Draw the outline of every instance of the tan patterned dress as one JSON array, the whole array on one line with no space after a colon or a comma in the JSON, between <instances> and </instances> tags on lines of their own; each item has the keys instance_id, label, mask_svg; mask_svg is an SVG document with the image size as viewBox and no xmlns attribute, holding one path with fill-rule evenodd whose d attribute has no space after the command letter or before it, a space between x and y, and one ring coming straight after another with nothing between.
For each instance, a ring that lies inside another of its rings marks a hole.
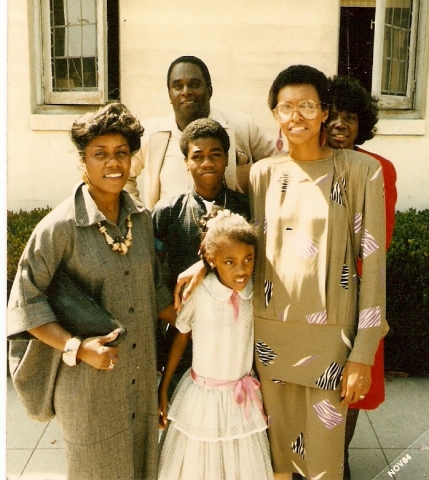
<instances>
[{"instance_id":1,"label":"tan patterned dress","mask_svg":"<svg viewBox=\"0 0 429 480\"><path fill-rule=\"evenodd\" d=\"M372 365L385 320L385 238L383 180L380 164L367 156L348 150L337 152L338 170L343 182L350 205L355 243L363 259L363 273L359 288L349 230L347 213L333 165L333 157L318 161L297 162L284 155L257 162L251 169L251 203L254 218L259 226L259 246L257 258L254 298L256 366L261 379L265 409L272 419L269 434L275 471L279 473L294 471L315 479L325 471L324 480L342 478L341 470L346 409L340 406L339 382L346 360Z\"/></svg>"}]
</instances>

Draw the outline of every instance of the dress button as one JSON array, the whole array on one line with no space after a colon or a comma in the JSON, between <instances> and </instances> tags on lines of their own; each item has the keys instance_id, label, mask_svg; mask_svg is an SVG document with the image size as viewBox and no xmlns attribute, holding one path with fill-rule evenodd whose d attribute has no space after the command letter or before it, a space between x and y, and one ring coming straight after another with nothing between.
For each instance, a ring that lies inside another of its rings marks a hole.
<instances>
[{"instance_id":1,"label":"dress button","mask_svg":"<svg viewBox=\"0 0 429 480\"><path fill-rule=\"evenodd\" d=\"M136 381L134 378L131 383L134 385Z\"/></svg>"},{"instance_id":2,"label":"dress button","mask_svg":"<svg viewBox=\"0 0 429 480\"><path fill-rule=\"evenodd\" d=\"M133 413L132 416L133 420L135 417L135 413Z\"/></svg>"},{"instance_id":3,"label":"dress button","mask_svg":"<svg viewBox=\"0 0 429 480\"><path fill-rule=\"evenodd\" d=\"M135 342L132 346L133 349L135 349L137 345L136 344Z\"/></svg>"},{"instance_id":4,"label":"dress button","mask_svg":"<svg viewBox=\"0 0 429 480\"><path fill-rule=\"evenodd\" d=\"M130 271L127 270L123 273L127 276L130 274Z\"/></svg>"},{"instance_id":5,"label":"dress button","mask_svg":"<svg viewBox=\"0 0 429 480\"><path fill-rule=\"evenodd\" d=\"M129 311L129 313L134 313L134 308L130 308Z\"/></svg>"}]
</instances>

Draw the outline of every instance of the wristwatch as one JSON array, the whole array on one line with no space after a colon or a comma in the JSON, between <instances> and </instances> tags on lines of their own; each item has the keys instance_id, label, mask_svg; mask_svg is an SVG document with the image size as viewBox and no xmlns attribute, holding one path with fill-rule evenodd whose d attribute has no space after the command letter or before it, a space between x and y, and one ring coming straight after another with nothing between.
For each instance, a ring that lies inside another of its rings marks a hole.
<instances>
[{"instance_id":1,"label":"wristwatch","mask_svg":"<svg viewBox=\"0 0 429 480\"><path fill-rule=\"evenodd\" d=\"M63 361L70 366L76 366L76 360L77 352L82 342L82 339L78 337L72 337L66 342L62 356Z\"/></svg>"}]
</instances>

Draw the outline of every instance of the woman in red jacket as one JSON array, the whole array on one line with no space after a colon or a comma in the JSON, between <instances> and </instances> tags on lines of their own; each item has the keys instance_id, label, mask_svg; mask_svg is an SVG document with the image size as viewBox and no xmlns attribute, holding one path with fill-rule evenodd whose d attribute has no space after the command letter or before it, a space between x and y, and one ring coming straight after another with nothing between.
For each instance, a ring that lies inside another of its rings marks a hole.
<instances>
[{"instance_id":1,"label":"woman in red jacket","mask_svg":"<svg viewBox=\"0 0 429 480\"><path fill-rule=\"evenodd\" d=\"M358 80L346 77L334 77L331 81L330 91L331 95L331 107L329 117L325 123L327 128L326 135L326 141L330 147L338 149L352 149L369 155L379 161L382 168L384 179L386 220L386 248L388 248L392 238L395 218L395 206L397 198L396 181L396 172L392 162L376 154L363 150L357 146L374 137L377 131L375 126L378 120L378 100L360 84ZM385 400L384 373L383 338L379 346L372 371L372 382L371 387L366 397L357 403L350 404L346 423L344 480L350 480L350 469L348 463L348 449L354 433L360 409L372 410L376 408ZM358 264L358 269L362 266Z\"/></svg>"}]
</instances>

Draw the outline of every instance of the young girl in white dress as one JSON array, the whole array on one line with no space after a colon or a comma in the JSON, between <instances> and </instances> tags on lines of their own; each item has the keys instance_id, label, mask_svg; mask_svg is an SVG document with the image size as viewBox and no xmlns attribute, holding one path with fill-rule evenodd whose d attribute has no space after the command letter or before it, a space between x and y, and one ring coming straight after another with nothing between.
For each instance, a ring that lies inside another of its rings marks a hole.
<instances>
[{"instance_id":1,"label":"young girl in white dress","mask_svg":"<svg viewBox=\"0 0 429 480\"><path fill-rule=\"evenodd\" d=\"M170 423L162 438L158 480L267 480L273 478L268 442L266 433L267 421L263 411L258 381L251 375L253 356L253 335L252 278L257 237L254 228L242 216L223 210L207 222L208 229L201 246L201 252L205 262L213 269L205 278L182 308L176 322L179 333L176 337L159 388L160 427L164 429L169 419ZM192 331L193 355L192 368L183 376L174 393L167 418L168 399L167 394L168 386Z\"/></svg>"}]
</instances>

